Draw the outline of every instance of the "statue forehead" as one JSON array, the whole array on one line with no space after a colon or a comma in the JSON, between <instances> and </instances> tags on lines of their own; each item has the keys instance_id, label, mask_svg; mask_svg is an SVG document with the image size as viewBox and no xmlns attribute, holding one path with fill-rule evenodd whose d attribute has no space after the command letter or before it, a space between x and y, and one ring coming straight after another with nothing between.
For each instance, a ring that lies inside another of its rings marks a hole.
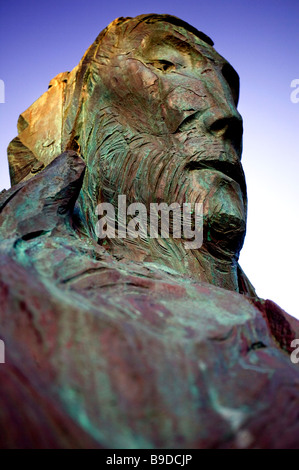
<instances>
[{"instance_id":1,"label":"statue forehead","mask_svg":"<svg viewBox=\"0 0 299 470\"><path fill-rule=\"evenodd\" d=\"M173 24L165 20L159 20L149 23L142 21L137 22L133 19L123 26L119 31L115 30L114 34L118 36L117 47L123 51L134 54L135 52L141 54L157 47L167 46L175 49L181 52L199 53L218 61L225 62L225 60L212 46L213 42L205 35L201 32L197 35L187 29L183 26Z\"/></svg>"},{"instance_id":2,"label":"statue forehead","mask_svg":"<svg viewBox=\"0 0 299 470\"><path fill-rule=\"evenodd\" d=\"M136 18L125 19L119 24L117 19L107 27L102 45L98 43L97 48L97 62L107 66L117 67L113 59L121 60L122 68L118 72L123 73L125 67L129 64L128 59L137 59L145 64L152 63L151 60L169 60L174 63L183 64L186 74L182 71L178 71L177 77L187 76L189 72L199 72L198 65L213 71L217 74L218 79L222 77L229 85L233 92L235 101L237 105L239 93L239 78L237 73L227 60L214 49L212 40L207 36L189 25L176 24L155 15L150 23ZM159 74L158 78L167 80L170 73L163 76ZM214 80L216 76L210 75L210 81ZM185 62L183 56L188 59Z\"/></svg>"}]
</instances>

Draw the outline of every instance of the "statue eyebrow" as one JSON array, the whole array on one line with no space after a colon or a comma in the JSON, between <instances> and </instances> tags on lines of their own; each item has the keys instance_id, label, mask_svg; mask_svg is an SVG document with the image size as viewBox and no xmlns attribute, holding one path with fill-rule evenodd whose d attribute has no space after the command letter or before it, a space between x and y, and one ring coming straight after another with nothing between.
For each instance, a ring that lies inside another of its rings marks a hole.
<instances>
[{"instance_id":1,"label":"statue eyebrow","mask_svg":"<svg viewBox=\"0 0 299 470\"><path fill-rule=\"evenodd\" d=\"M164 38L164 42L173 46L183 52L190 51L196 51L196 49L192 47L189 43L176 37L176 36L169 35Z\"/></svg>"},{"instance_id":2,"label":"statue eyebrow","mask_svg":"<svg viewBox=\"0 0 299 470\"><path fill-rule=\"evenodd\" d=\"M194 53L199 54L209 59L214 62L216 62L216 61L206 49L206 47L202 46L201 47L205 50L201 51L199 50L186 41L183 40L173 35L166 35L162 40L164 41L156 45L169 45L173 46L176 50L178 50L183 53L187 53L189 54Z\"/></svg>"}]
</instances>

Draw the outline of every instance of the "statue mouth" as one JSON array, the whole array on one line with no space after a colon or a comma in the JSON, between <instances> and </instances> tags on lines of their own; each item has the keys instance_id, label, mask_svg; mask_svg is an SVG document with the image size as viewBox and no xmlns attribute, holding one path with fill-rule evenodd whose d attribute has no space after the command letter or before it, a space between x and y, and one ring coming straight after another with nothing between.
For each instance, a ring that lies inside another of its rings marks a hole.
<instances>
[{"instance_id":1,"label":"statue mouth","mask_svg":"<svg viewBox=\"0 0 299 470\"><path fill-rule=\"evenodd\" d=\"M228 161L221 161L217 159L208 159L206 160L196 161L192 161L188 162L185 166L185 170L190 171L207 170L211 170L216 171L222 174L236 182L241 188L242 192L246 191L245 177L244 174L243 169L240 163L232 163Z\"/></svg>"}]
</instances>

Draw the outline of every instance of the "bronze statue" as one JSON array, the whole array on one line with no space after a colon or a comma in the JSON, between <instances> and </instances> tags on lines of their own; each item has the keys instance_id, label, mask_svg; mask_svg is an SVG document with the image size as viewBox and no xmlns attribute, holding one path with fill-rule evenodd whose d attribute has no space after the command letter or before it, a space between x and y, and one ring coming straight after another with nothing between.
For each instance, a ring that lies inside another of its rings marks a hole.
<instances>
[{"instance_id":1,"label":"bronze statue","mask_svg":"<svg viewBox=\"0 0 299 470\"><path fill-rule=\"evenodd\" d=\"M10 409L14 400L27 396L17 412L30 432L17 431L9 414L2 416L2 425L8 430L2 447L11 447L254 448L296 447L299 424L294 412L298 403L298 371L290 359L291 343L299 333L298 323L272 302L259 299L238 263L246 228L246 184L240 160L242 148L242 119L238 111L239 77L230 64L214 50L212 39L173 15L151 15L116 19L98 37L73 71L60 74L50 82L49 90L19 117L19 136L10 143L8 150L12 188L0 197L2 327L0 337L5 340L7 361L3 369L5 380L0 395ZM198 249L186 249L185 236L164 238L160 230L156 237L128 237L119 218L115 238L99 239L96 230L99 204L111 203L116 209L123 194L129 204L140 203L148 210L153 203L203 204L203 245ZM30 417L35 393L35 418ZM15 399L9 394L15 380ZM281 433L281 427L290 428L290 432Z\"/></svg>"}]
</instances>

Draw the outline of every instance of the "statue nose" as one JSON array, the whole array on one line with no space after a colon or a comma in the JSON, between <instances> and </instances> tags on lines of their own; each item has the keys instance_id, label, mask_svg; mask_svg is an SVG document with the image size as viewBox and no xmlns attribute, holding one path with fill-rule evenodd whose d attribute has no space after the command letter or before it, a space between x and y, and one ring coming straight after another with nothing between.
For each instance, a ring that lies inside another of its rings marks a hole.
<instances>
[{"instance_id":1,"label":"statue nose","mask_svg":"<svg viewBox=\"0 0 299 470\"><path fill-rule=\"evenodd\" d=\"M207 130L211 133L226 140L230 140L236 149L237 150L241 150L242 139L243 129L242 117L234 107L228 105L221 107L216 105L210 108L210 109L203 117L204 124Z\"/></svg>"}]
</instances>

